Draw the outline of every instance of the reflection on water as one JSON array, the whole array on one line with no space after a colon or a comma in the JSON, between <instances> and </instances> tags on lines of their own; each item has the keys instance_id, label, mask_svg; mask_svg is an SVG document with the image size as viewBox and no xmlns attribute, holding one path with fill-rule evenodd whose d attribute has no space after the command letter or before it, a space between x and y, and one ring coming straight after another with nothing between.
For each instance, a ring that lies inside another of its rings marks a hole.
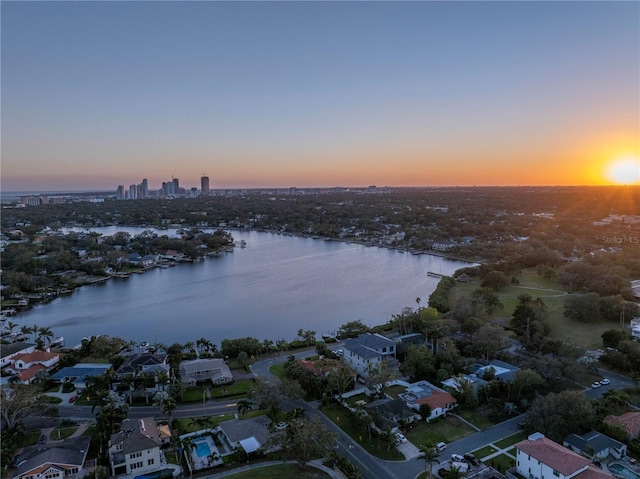
<instances>
[{"instance_id":1,"label":"reflection on water","mask_svg":"<svg viewBox=\"0 0 640 479\"><path fill-rule=\"evenodd\" d=\"M74 346L86 335L107 334L131 340L165 343L193 341L204 337L218 344L225 338L252 336L261 339L294 339L298 329L313 329L320 335L333 333L344 322L361 319L370 325L383 323L406 307L414 307L419 296L424 306L439 279L427 276L428 271L449 274L469 264L428 255L417 256L389 250L315 239L284 236L269 233L233 231L234 239L247 241L247 248L236 248L234 252L193 264L181 264L173 268L151 270L141 275L134 274L127 280L112 280L97 286L84 286L70 295L39 306L15 318L16 323L51 327L56 335L65 335L66 346ZM114 234L116 227L93 229L103 234ZM145 229L128 228L133 235Z\"/></svg>"}]
</instances>

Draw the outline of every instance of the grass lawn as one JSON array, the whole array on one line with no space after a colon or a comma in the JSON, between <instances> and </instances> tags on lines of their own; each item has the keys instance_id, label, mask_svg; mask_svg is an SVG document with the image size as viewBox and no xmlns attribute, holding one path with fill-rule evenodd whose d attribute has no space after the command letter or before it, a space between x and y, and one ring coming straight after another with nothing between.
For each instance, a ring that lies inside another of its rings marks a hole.
<instances>
[{"instance_id":1,"label":"grass lawn","mask_svg":"<svg viewBox=\"0 0 640 479\"><path fill-rule=\"evenodd\" d=\"M205 393L206 388L199 386L195 386L197 387L190 388L186 390L180 402L181 404L190 403L198 403L203 402L203 396Z\"/></svg>"},{"instance_id":2,"label":"grass lawn","mask_svg":"<svg viewBox=\"0 0 640 479\"><path fill-rule=\"evenodd\" d=\"M418 422L411 430L406 433L406 437L416 446L430 441L435 443L442 442L448 443L477 432L458 419L452 416L444 418L440 418L429 423L422 421Z\"/></svg>"},{"instance_id":3,"label":"grass lawn","mask_svg":"<svg viewBox=\"0 0 640 479\"><path fill-rule=\"evenodd\" d=\"M78 426L71 426L69 427L59 427L55 429L51 432L50 437L53 440L58 440L65 439L71 436L78 428Z\"/></svg>"},{"instance_id":4,"label":"grass lawn","mask_svg":"<svg viewBox=\"0 0 640 479\"><path fill-rule=\"evenodd\" d=\"M49 396L45 394L45 395L42 396L44 402L48 403L49 404L58 404L62 403L62 399L57 397Z\"/></svg>"},{"instance_id":5,"label":"grass lawn","mask_svg":"<svg viewBox=\"0 0 640 479\"><path fill-rule=\"evenodd\" d=\"M275 477L279 477L295 479L326 479L330 477L325 473L319 470L309 466L304 470L301 470L296 464L278 464L280 465L269 466L262 468L254 469L227 476L229 479L271 479Z\"/></svg>"},{"instance_id":6,"label":"grass lawn","mask_svg":"<svg viewBox=\"0 0 640 479\"><path fill-rule=\"evenodd\" d=\"M42 434L41 430L33 430L35 431L26 432L21 438L18 442L18 447L22 447L34 445L36 444L38 439Z\"/></svg>"},{"instance_id":7,"label":"grass lawn","mask_svg":"<svg viewBox=\"0 0 640 479\"><path fill-rule=\"evenodd\" d=\"M205 419L203 418L188 418L174 419L178 429L182 430L185 433L195 432L203 429L217 426L219 423L236 418L233 413L219 415L209 416L208 417L209 420L206 425L196 422L197 419Z\"/></svg>"},{"instance_id":8,"label":"grass lawn","mask_svg":"<svg viewBox=\"0 0 640 479\"><path fill-rule=\"evenodd\" d=\"M488 445L474 451L473 450L473 454L478 458L481 459L485 457L498 451L499 450L490 445Z\"/></svg>"},{"instance_id":9,"label":"grass lawn","mask_svg":"<svg viewBox=\"0 0 640 479\"><path fill-rule=\"evenodd\" d=\"M370 440L367 431L357 425L353 420L350 412L341 406L335 405L330 405L320 408L323 413L371 454L379 458L389 460L404 460L405 456L394 447L392 447L387 450L386 446L379 444L373 433Z\"/></svg>"},{"instance_id":10,"label":"grass lawn","mask_svg":"<svg viewBox=\"0 0 640 479\"><path fill-rule=\"evenodd\" d=\"M538 276L534 267L523 270L519 278L520 285L509 285L497 293L504 308L496 311L494 318L509 321L518 302L518 296L522 294L530 294L533 298L540 297L548 307L549 313L549 323L551 327L550 337L553 339L566 340L576 345L592 349L602 347L601 336L602 332L612 329L611 323L589 324L588 328L581 324L563 316L564 303L567 297L565 288L554 280L548 281ZM470 283L457 283L450 293L449 302L453 308L457 299L465 295L469 295L476 289L480 287L481 282L479 278L474 278Z\"/></svg>"},{"instance_id":11,"label":"grass lawn","mask_svg":"<svg viewBox=\"0 0 640 479\"><path fill-rule=\"evenodd\" d=\"M242 379L231 384L216 386L210 389L211 398L238 398L245 397L250 390L253 389L255 383L253 379Z\"/></svg>"},{"instance_id":12,"label":"grass lawn","mask_svg":"<svg viewBox=\"0 0 640 479\"><path fill-rule=\"evenodd\" d=\"M494 443L498 448L503 449L508 447L527 438L527 432L522 431Z\"/></svg>"},{"instance_id":13,"label":"grass lawn","mask_svg":"<svg viewBox=\"0 0 640 479\"><path fill-rule=\"evenodd\" d=\"M459 415L482 430L485 430L495 425L495 423L490 420L485 416L478 413L474 410L458 410L457 413Z\"/></svg>"},{"instance_id":14,"label":"grass lawn","mask_svg":"<svg viewBox=\"0 0 640 479\"><path fill-rule=\"evenodd\" d=\"M499 455L494 457L488 460L488 461L484 463L493 467L499 471L504 473L508 469L515 465L515 460L508 456L504 454Z\"/></svg>"},{"instance_id":15,"label":"grass lawn","mask_svg":"<svg viewBox=\"0 0 640 479\"><path fill-rule=\"evenodd\" d=\"M363 401L367 403L371 402L371 398L362 392L361 394L356 395L346 399L347 404L348 404L353 407L356 407L356 403L359 401Z\"/></svg>"},{"instance_id":16,"label":"grass lawn","mask_svg":"<svg viewBox=\"0 0 640 479\"><path fill-rule=\"evenodd\" d=\"M270 372L282 380L282 379L286 379L285 367L285 363L278 363L280 364L275 364L270 367L269 370Z\"/></svg>"},{"instance_id":17,"label":"grass lawn","mask_svg":"<svg viewBox=\"0 0 640 479\"><path fill-rule=\"evenodd\" d=\"M402 386L398 385L397 385L385 388L384 392L390 396L395 399L397 398L399 393L400 394L406 392L406 388Z\"/></svg>"}]
</instances>

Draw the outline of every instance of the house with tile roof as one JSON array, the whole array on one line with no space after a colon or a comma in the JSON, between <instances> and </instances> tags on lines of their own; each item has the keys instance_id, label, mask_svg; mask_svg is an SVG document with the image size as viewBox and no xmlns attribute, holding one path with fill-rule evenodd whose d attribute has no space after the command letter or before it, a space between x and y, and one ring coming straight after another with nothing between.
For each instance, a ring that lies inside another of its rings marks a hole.
<instances>
[{"instance_id":1,"label":"house with tile roof","mask_svg":"<svg viewBox=\"0 0 640 479\"><path fill-rule=\"evenodd\" d=\"M42 371L50 371L54 369L59 361L60 357L60 353L54 353L46 351L36 350L28 353L21 353L14 355L9 366L5 367L8 371L14 373L21 382L25 384L29 384L36 378L38 373Z\"/></svg>"},{"instance_id":2,"label":"house with tile roof","mask_svg":"<svg viewBox=\"0 0 640 479\"><path fill-rule=\"evenodd\" d=\"M379 334L364 333L357 337L343 340L343 347L344 351L343 358L350 366L357 371L359 375L366 378L371 367L379 363L384 359L395 358L396 346L395 342Z\"/></svg>"},{"instance_id":3,"label":"house with tile roof","mask_svg":"<svg viewBox=\"0 0 640 479\"><path fill-rule=\"evenodd\" d=\"M228 366L222 358L213 358L211 359L198 359L187 361L182 361L179 366L179 372L182 382L187 386L194 386L199 382L210 381L214 384L226 384L233 381L233 376Z\"/></svg>"},{"instance_id":4,"label":"house with tile roof","mask_svg":"<svg viewBox=\"0 0 640 479\"><path fill-rule=\"evenodd\" d=\"M627 454L627 445L616 440L597 431L594 430L582 435L570 434L564 439L563 444L566 447L581 455L589 458L592 460L602 460L610 455L619 460Z\"/></svg>"},{"instance_id":5,"label":"house with tile roof","mask_svg":"<svg viewBox=\"0 0 640 479\"><path fill-rule=\"evenodd\" d=\"M19 354L27 354L33 352L35 349L35 344L26 342L15 342L10 344L0 344L0 367L4 368L5 367L11 364L15 356Z\"/></svg>"},{"instance_id":6,"label":"house with tile roof","mask_svg":"<svg viewBox=\"0 0 640 479\"><path fill-rule=\"evenodd\" d=\"M406 391L398 396L403 399L409 408L418 411L423 404L428 404L431 409L431 414L426 420L428 421L444 415L453 409L457 406L457 401L450 393L439 388L426 381L422 380L411 384L406 384Z\"/></svg>"},{"instance_id":7,"label":"house with tile roof","mask_svg":"<svg viewBox=\"0 0 640 479\"><path fill-rule=\"evenodd\" d=\"M563 479L613 479L612 475L595 466L591 460L547 438L542 433L534 433L524 440L515 444L516 452L516 471L527 479L550 479L554 478Z\"/></svg>"},{"instance_id":8,"label":"house with tile roof","mask_svg":"<svg viewBox=\"0 0 640 479\"><path fill-rule=\"evenodd\" d=\"M51 376L51 380L61 383L69 382L73 384L76 389L82 389L86 387L88 378L102 375L112 366L109 364L80 363L70 367L64 367Z\"/></svg>"},{"instance_id":9,"label":"house with tile roof","mask_svg":"<svg viewBox=\"0 0 640 479\"><path fill-rule=\"evenodd\" d=\"M640 412L628 412L619 416L611 415L605 417L604 422L609 425L621 428L628 436L630 440L640 437Z\"/></svg>"},{"instance_id":10,"label":"house with tile roof","mask_svg":"<svg viewBox=\"0 0 640 479\"><path fill-rule=\"evenodd\" d=\"M126 419L122 423L120 432L112 435L109 442L109 458L112 476L131 474L135 476L156 471L162 468L163 457L160 448L162 444L162 439L155 420L150 417L140 419Z\"/></svg>"},{"instance_id":11,"label":"house with tile roof","mask_svg":"<svg viewBox=\"0 0 640 479\"><path fill-rule=\"evenodd\" d=\"M51 444L31 446L25 448L22 453L17 456L14 461L17 469L14 479L71 479L83 476L83 468L89 448L90 437L78 437Z\"/></svg>"}]
</instances>

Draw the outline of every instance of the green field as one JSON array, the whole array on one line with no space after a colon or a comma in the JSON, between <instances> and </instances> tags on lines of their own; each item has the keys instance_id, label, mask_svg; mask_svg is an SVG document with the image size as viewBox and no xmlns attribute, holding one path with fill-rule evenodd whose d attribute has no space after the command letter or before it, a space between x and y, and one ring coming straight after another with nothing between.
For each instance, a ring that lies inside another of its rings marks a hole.
<instances>
[{"instance_id":1,"label":"green field","mask_svg":"<svg viewBox=\"0 0 640 479\"><path fill-rule=\"evenodd\" d=\"M253 379L243 379L230 384L223 385L212 387L210 391L211 398L221 399L222 398L229 399L245 397L250 390L253 389L255 383Z\"/></svg>"},{"instance_id":2,"label":"green field","mask_svg":"<svg viewBox=\"0 0 640 479\"><path fill-rule=\"evenodd\" d=\"M473 453L477 458L482 459L485 457L498 451L499 450L490 445L488 445L474 451L473 452Z\"/></svg>"},{"instance_id":3,"label":"green field","mask_svg":"<svg viewBox=\"0 0 640 479\"><path fill-rule=\"evenodd\" d=\"M605 331L615 328L616 324L608 323L590 324L587 328L582 324L563 316L564 301L567 295L566 289L555 280L548 281L538 276L534 268L530 268L522 271L519 277L520 285L510 285L499 291L497 293L504 308L496 311L493 317L499 322L507 326L518 302L518 295L528 294L535 298L540 297L549 309L549 323L551 327L550 337L554 339L565 340L575 345L590 349L602 347L601 335ZM468 283L457 283L451 291L449 298L450 307L454 306L457 299L465 295L469 295L476 289L480 287L481 280L477 277Z\"/></svg>"},{"instance_id":4,"label":"green field","mask_svg":"<svg viewBox=\"0 0 640 479\"><path fill-rule=\"evenodd\" d=\"M430 442L436 443L441 442L449 443L474 433L477 432L455 417L450 416L445 418L440 418L429 423L420 420L411 430L406 433L408 440L417 446Z\"/></svg>"},{"instance_id":5,"label":"green field","mask_svg":"<svg viewBox=\"0 0 640 479\"><path fill-rule=\"evenodd\" d=\"M517 443L527 438L527 433L523 431L520 432L499 441L494 443L494 445L501 449L504 449Z\"/></svg>"},{"instance_id":6,"label":"green field","mask_svg":"<svg viewBox=\"0 0 640 479\"><path fill-rule=\"evenodd\" d=\"M50 439L55 440L60 440L65 439L69 437L76 431L77 431L79 426L71 426L67 427L59 427L53 430L50 435Z\"/></svg>"},{"instance_id":7,"label":"green field","mask_svg":"<svg viewBox=\"0 0 640 479\"><path fill-rule=\"evenodd\" d=\"M278 363L280 364L275 364L270 367L269 370L270 372L282 380L282 379L286 379L286 375L284 367L286 363Z\"/></svg>"}]
</instances>

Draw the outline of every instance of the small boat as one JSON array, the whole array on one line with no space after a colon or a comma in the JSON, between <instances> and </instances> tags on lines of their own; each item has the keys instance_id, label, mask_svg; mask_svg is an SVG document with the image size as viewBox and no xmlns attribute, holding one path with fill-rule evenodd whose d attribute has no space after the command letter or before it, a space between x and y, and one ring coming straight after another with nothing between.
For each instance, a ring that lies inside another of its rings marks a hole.
<instances>
[{"instance_id":1,"label":"small boat","mask_svg":"<svg viewBox=\"0 0 640 479\"><path fill-rule=\"evenodd\" d=\"M239 242L239 246L242 248L246 248L247 244L245 240L242 240Z\"/></svg>"}]
</instances>

